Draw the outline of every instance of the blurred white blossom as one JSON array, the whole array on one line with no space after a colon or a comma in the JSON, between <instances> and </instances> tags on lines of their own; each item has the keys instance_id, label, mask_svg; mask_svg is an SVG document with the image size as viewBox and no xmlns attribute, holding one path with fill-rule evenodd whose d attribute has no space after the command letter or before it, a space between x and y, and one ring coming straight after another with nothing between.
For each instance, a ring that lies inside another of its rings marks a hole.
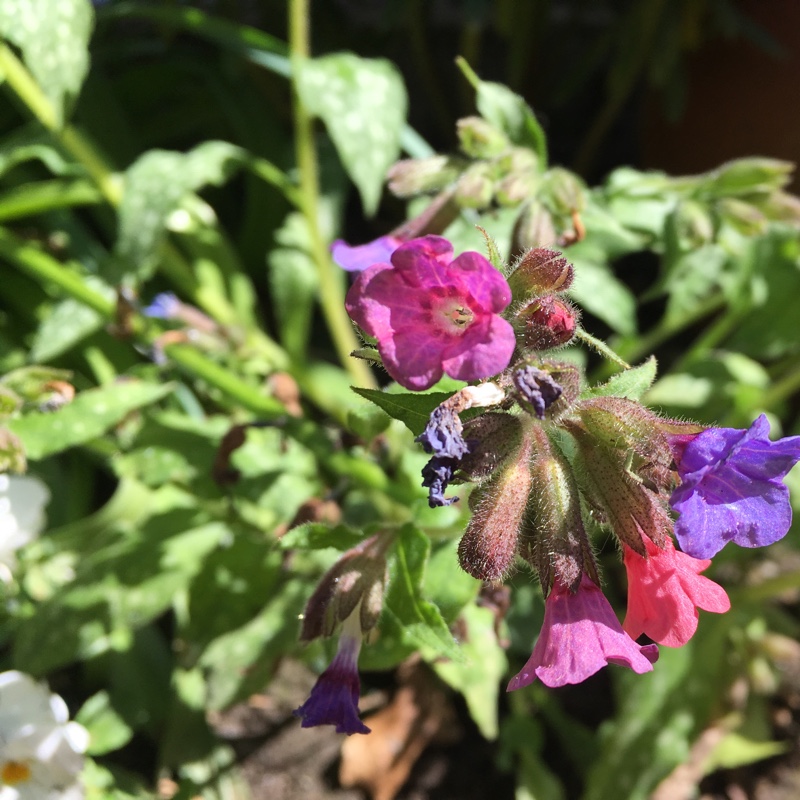
<instances>
[{"instance_id":1,"label":"blurred white blossom","mask_svg":"<svg viewBox=\"0 0 800 800\"><path fill-rule=\"evenodd\" d=\"M50 499L49 489L40 479L33 476L25 476L0 474L0 579L7 582L16 566L16 551L37 537L45 523L45 507Z\"/></svg>"},{"instance_id":2,"label":"blurred white blossom","mask_svg":"<svg viewBox=\"0 0 800 800\"><path fill-rule=\"evenodd\" d=\"M83 755L88 745L88 732L80 724L68 720L68 709L63 699L27 675L18 671L0 672L0 800L77 800L85 795L77 778L83 767Z\"/></svg>"}]
</instances>

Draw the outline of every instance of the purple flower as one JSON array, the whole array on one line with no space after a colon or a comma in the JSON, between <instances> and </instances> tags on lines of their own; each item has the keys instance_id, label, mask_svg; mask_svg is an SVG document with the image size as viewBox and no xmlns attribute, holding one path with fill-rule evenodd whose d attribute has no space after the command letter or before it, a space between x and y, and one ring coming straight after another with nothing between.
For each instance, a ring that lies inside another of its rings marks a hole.
<instances>
[{"instance_id":1,"label":"purple flower","mask_svg":"<svg viewBox=\"0 0 800 800\"><path fill-rule=\"evenodd\" d=\"M356 733L368 734L371 730L360 721L358 714L358 703L360 688L360 683L357 664L361 643L360 628L357 635L353 635L345 629L340 636L337 653L330 665L319 677L306 702L294 711L294 715L301 718L303 728L313 727L321 725L336 725L336 733L345 733L349 735Z\"/></svg>"},{"instance_id":2,"label":"purple flower","mask_svg":"<svg viewBox=\"0 0 800 800\"><path fill-rule=\"evenodd\" d=\"M393 252L402 244L403 240L394 236L387 235L361 245L352 246L341 240L334 241L331 247L332 258L341 268L353 272L360 272L375 264L388 261Z\"/></svg>"},{"instance_id":3,"label":"purple flower","mask_svg":"<svg viewBox=\"0 0 800 800\"><path fill-rule=\"evenodd\" d=\"M454 259L452 247L446 239L436 236L425 236L402 244L391 256L391 263L376 263L360 274L347 295L346 308L352 319L377 340L384 365L392 378L406 388L419 391L429 388L445 373L456 379L470 381L495 375L507 366L515 346L513 328L498 315L511 302L511 292L505 279L479 253L467 252Z\"/></svg>"},{"instance_id":4,"label":"purple flower","mask_svg":"<svg viewBox=\"0 0 800 800\"><path fill-rule=\"evenodd\" d=\"M422 486L429 489L428 503L431 508L453 505L459 498L457 497L445 498L444 493L453 477L460 460L447 456L433 456L422 469Z\"/></svg>"},{"instance_id":5,"label":"purple flower","mask_svg":"<svg viewBox=\"0 0 800 800\"><path fill-rule=\"evenodd\" d=\"M769 439L769 422L762 414L748 430L725 428L710 428L686 442L680 441L682 453L674 449L681 482L671 496L670 503L679 514L675 527L675 533L683 551L694 558L703 559L711 558L730 541L744 547L759 547L771 544L786 535L791 523L791 510L788 490L781 480L800 458L800 436L789 437L774 442Z\"/></svg>"},{"instance_id":6,"label":"purple flower","mask_svg":"<svg viewBox=\"0 0 800 800\"><path fill-rule=\"evenodd\" d=\"M527 366L514 371L512 377L515 385L520 393L532 406L536 415L540 419L544 419L546 410L564 393L562 387L545 371L532 366Z\"/></svg>"},{"instance_id":7,"label":"purple flower","mask_svg":"<svg viewBox=\"0 0 800 800\"><path fill-rule=\"evenodd\" d=\"M146 316L153 318L169 320L174 319L178 316L183 305L174 293L170 292L164 292L155 296L151 304L142 309L142 313Z\"/></svg>"},{"instance_id":8,"label":"purple flower","mask_svg":"<svg viewBox=\"0 0 800 800\"><path fill-rule=\"evenodd\" d=\"M509 683L508 692L530 685L537 677L550 688L571 684L580 683L610 663L626 666L640 674L652 670L652 663L659 657L656 645L639 646L623 630L611 606L598 586L584 574L577 590L574 594L556 578L552 589L545 602L545 614L542 629L531 656L523 668Z\"/></svg>"}]
</instances>

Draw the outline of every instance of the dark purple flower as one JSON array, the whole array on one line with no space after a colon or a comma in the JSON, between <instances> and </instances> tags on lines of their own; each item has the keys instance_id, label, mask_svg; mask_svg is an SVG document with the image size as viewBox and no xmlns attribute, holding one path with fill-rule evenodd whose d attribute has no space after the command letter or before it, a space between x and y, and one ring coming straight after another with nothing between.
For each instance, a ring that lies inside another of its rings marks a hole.
<instances>
[{"instance_id":1,"label":"dark purple flower","mask_svg":"<svg viewBox=\"0 0 800 800\"><path fill-rule=\"evenodd\" d=\"M301 718L303 728L313 727L321 725L335 725L337 733L353 734L357 733L366 734L370 732L369 728L362 723L358 715L358 704L360 685L357 662L361 644L360 628L358 634L354 635L345 630L341 634L336 655L330 665L319 677L306 702L294 711L294 715Z\"/></svg>"},{"instance_id":2,"label":"dark purple flower","mask_svg":"<svg viewBox=\"0 0 800 800\"><path fill-rule=\"evenodd\" d=\"M748 430L725 428L709 428L686 443L682 441L683 453L675 452L681 483L673 493L670 502L679 515L675 525L675 533L683 551L695 558L704 559L712 557L730 541L744 547L759 547L771 544L786 535L791 523L791 510L788 490L781 480L800 458L800 435L772 442L769 438L769 422L762 414Z\"/></svg>"},{"instance_id":3,"label":"dark purple flower","mask_svg":"<svg viewBox=\"0 0 800 800\"><path fill-rule=\"evenodd\" d=\"M444 403L435 408L430 415L428 423L422 434L416 437L416 441L420 442L427 453L431 453L437 456L447 456L459 459L468 452L469 448L463 437L463 427L459 416L453 408Z\"/></svg>"},{"instance_id":4,"label":"dark purple flower","mask_svg":"<svg viewBox=\"0 0 800 800\"><path fill-rule=\"evenodd\" d=\"M458 466L459 459L447 456L435 456L422 468L422 486L429 488L429 506L432 508L451 505L459 499L458 497L445 498L444 493Z\"/></svg>"},{"instance_id":5,"label":"dark purple flower","mask_svg":"<svg viewBox=\"0 0 800 800\"><path fill-rule=\"evenodd\" d=\"M360 272L375 264L388 262L393 252L402 244L403 240L393 236L387 235L361 245L352 246L341 240L334 241L331 247L332 258L341 268L353 272Z\"/></svg>"},{"instance_id":6,"label":"dark purple flower","mask_svg":"<svg viewBox=\"0 0 800 800\"><path fill-rule=\"evenodd\" d=\"M391 263L375 263L357 277L346 298L347 311L363 330L376 338L384 366L392 377L405 388L419 391L429 388L445 373L458 380L471 381L495 375L507 367L515 346L515 337L511 325L499 315L511 302L511 292L505 279L484 257L474 252L466 252L454 259L452 247L446 239L436 236L426 236L403 243L391 256Z\"/></svg>"},{"instance_id":7,"label":"dark purple flower","mask_svg":"<svg viewBox=\"0 0 800 800\"><path fill-rule=\"evenodd\" d=\"M514 371L512 378L516 387L524 399L532 405L537 418L544 419L546 409L556 401L563 394L563 389L551 376L548 372L529 365L523 368Z\"/></svg>"}]
</instances>

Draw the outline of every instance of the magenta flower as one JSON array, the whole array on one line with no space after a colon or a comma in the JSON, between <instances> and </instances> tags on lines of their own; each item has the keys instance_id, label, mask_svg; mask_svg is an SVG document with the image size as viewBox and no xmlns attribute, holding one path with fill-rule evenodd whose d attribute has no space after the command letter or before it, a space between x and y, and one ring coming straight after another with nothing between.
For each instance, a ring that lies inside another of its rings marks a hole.
<instances>
[{"instance_id":1,"label":"magenta flower","mask_svg":"<svg viewBox=\"0 0 800 800\"><path fill-rule=\"evenodd\" d=\"M644 536L647 559L623 544L624 562L628 577L628 606L623 628L631 638L636 639L643 633L660 644L672 647L682 646L692 637L697 629L700 609L716 613L724 613L730 609L730 601L724 589L713 581L699 574L711 564L710 560L695 559L675 549L670 538L663 550Z\"/></svg>"},{"instance_id":2,"label":"magenta flower","mask_svg":"<svg viewBox=\"0 0 800 800\"><path fill-rule=\"evenodd\" d=\"M305 728L323 725L335 725L337 733L353 734L357 733L366 734L370 732L369 728L360 721L358 714L358 704L360 685L357 663L361 644L361 634L354 635L345 629L340 636L337 653L330 665L320 676L305 703L292 713L302 719L301 727Z\"/></svg>"},{"instance_id":3,"label":"magenta flower","mask_svg":"<svg viewBox=\"0 0 800 800\"><path fill-rule=\"evenodd\" d=\"M610 663L626 666L640 674L652 670L652 664L659 658L656 645L638 646L622 628L611 606L598 586L588 576L583 575L577 591L573 593L556 578L554 585L546 600L543 627L530 658L521 671L509 683L508 692L530 685L537 677L550 688L581 682Z\"/></svg>"},{"instance_id":4,"label":"magenta flower","mask_svg":"<svg viewBox=\"0 0 800 800\"><path fill-rule=\"evenodd\" d=\"M361 272L374 264L386 262L403 241L398 237L387 235L361 245L352 246L341 240L334 241L331 247L331 252L334 262L347 271L356 272Z\"/></svg>"},{"instance_id":5,"label":"magenta flower","mask_svg":"<svg viewBox=\"0 0 800 800\"><path fill-rule=\"evenodd\" d=\"M436 236L425 236L402 244L391 256L391 263L376 263L360 274L347 295L346 308L352 319L377 340L384 365L392 378L406 388L419 391L429 388L445 374L457 379L471 381L496 375L508 365L515 346L513 328L499 314L511 301L511 292L505 279L477 252L465 252L454 260L452 247L446 239Z\"/></svg>"},{"instance_id":6,"label":"magenta flower","mask_svg":"<svg viewBox=\"0 0 800 800\"><path fill-rule=\"evenodd\" d=\"M800 458L800 436L789 437L774 442L769 439L769 423L763 414L746 430L726 428L710 428L686 442L680 442L681 448L673 448L681 483L673 493L669 502L679 515L675 525L675 533L682 550L694 558L704 559L712 557L730 541L744 547L759 547L771 544L786 535L791 523L791 510L788 490L781 480Z\"/></svg>"}]
</instances>

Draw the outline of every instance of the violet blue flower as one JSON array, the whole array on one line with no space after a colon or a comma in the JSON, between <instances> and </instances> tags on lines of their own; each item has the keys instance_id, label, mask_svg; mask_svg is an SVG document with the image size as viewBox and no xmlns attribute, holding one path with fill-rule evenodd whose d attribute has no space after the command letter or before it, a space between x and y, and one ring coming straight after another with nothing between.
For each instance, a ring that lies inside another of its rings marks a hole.
<instances>
[{"instance_id":1,"label":"violet blue flower","mask_svg":"<svg viewBox=\"0 0 800 800\"><path fill-rule=\"evenodd\" d=\"M682 646L692 637L697 629L700 609L716 613L724 613L730 609L730 601L724 589L713 581L699 574L710 566L710 560L694 558L675 549L669 537L665 549L658 548L648 537L643 537L647 553L646 559L623 543L624 561L628 577L628 606L623 628L634 640L643 633L660 644L672 647Z\"/></svg>"},{"instance_id":2,"label":"violet blue flower","mask_svg":"<svg viewBox=\"0 0 800 800\"><path fill-rule=\"evenodd\" d=\"M171 292L163 292L155 296L151 304L142 309L142 313L146 316L153 318L169 320L174 319L179 315L182 304L175 294Z\"/></svg>"},{"instance_id":3,"label":"violet blue flower","mask_svg":"<svg viewBox=\"0 0 800 800\"><path fill-rule=\"evenodd\" d=\"M542 629L531 656L523 668L510 682L507 690L512 691L529 685L537 678L551 688L580 683L610 663L626 666L640 674L653 670L652 664L658 659L657 645L638 646L623 630L611 606L598 586L585 573L577 590L574 594L556 578L552 589L545 602L545 614Z\"/></svg>"},{"instance_id":4,"label":"violet blue flower","mask_svg":"<svg viewBox=\"0 0 800 800\"><path fill-rule=\"evenodd\" d=\"M419 391L429 388L445 373L456 379L470 381L495 375L507 366L515 346L514 332L510 324L499 315L511 302L511 292L505 279L484 257L474 252L465 252L453 260L451 243L440 236L426 236L403 243L391 256L391 263L376 263L360 274L348 293L346 303L347 312L367 333L376 338L383 363L392 378L406 388Z\"/></svg>"},{"instance_id":5,"label":"violet blue flower","mask_svg":"<svg viewBox=\"0 0 800 800\"><path fill-rule=\"evenodd\" d=\"M370 732L369 728L360 721L358 714L358 703L360 688L360 683L357 664L361 643L360 626L355 634L348 630L347 622L355 617L351 616L345 623L345 627L339 639L337 653L329 666L320 676L305 703L292 712L302 720L301 726L305 728L323 725L335 725L336 732L350 735L357 733L366 734Z\"/></svg>"},{"instance_id":6,"label":"violet blue flower","mask_svg":"<svg viewBox=\"0 0 800 800\"><path fill-rule=\"evenodd\" d=\"M712 557L730 541L744 547L759 547L774 543L787 533L791 524L791 510L788 490L781 480L800 458L800 435L772 442L769 438L769 422L762 414L748 430L725 428L709 428L684 444L682 453L675 453L681 482L672 495L669 503L679 514L674 531L682 550L693 557L703 559Z\"/></svg>"},{"instance_id":7,"label":"violet blue flower","mask_svg":"<svg viewBox=\"0 0 800 800\"><path fill-rule=\"evenodd\" d=\"M331 246L331 252L334 262L347 271L360 272L375 264L387 262L394 251L402 244L403 240L397 237L387 235L361 245L352 246L341 240L335 240Z\"/></svg>"},{"instance_id":8,"label":"violet blue flower","mask_svg":"<svg viewBox=\"0 0 800 800\"><path fill-rule=\"evenodd\" d=\"M529 365L514 371L512 378L519 392L532 406L536 415L540 419L544 419L546 410L562 395L563 389L552 377L548 372Z\"/></svg>"}]
</instances>

